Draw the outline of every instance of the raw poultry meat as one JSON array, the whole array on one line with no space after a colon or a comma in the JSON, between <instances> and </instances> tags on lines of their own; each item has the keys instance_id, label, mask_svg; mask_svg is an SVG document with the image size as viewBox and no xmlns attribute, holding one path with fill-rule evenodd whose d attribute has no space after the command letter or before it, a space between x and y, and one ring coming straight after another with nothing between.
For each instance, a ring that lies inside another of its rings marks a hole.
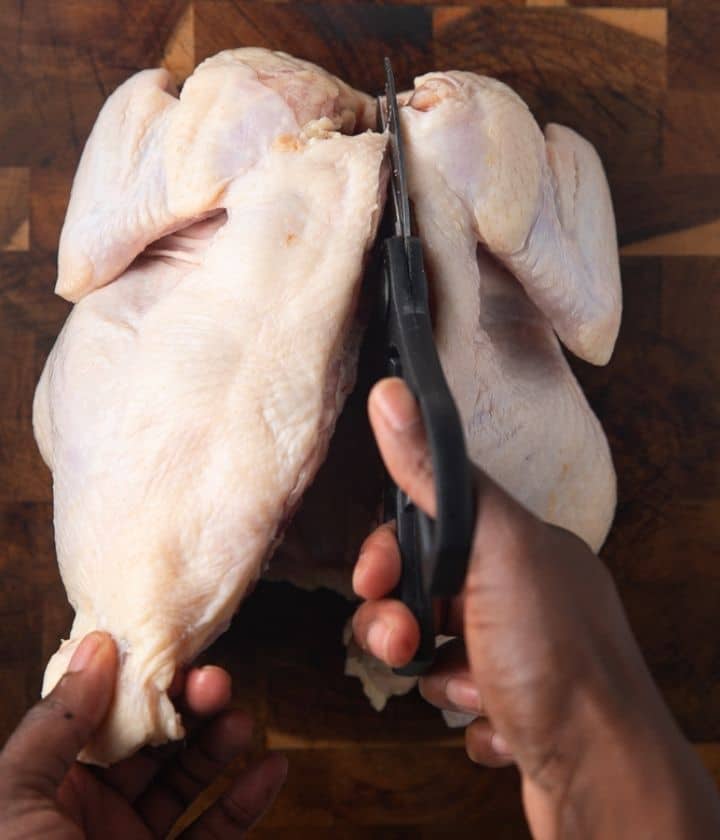
<instances>
[{"instance_id":1,"label":"raw poultry meat","mask_svg":"<svg viewBox=\"0 0 720 840\"><path fill-rule=\"evenodd\" d=\"M406 135L410 194L425 249L425 257L436 302L435 335L441 360L464 421L470 457L540 517L577 533L595 550L601 548L615 509L615 476L606 438L567 363L555 333L574 354L594 364L605 364L612 353L621 319L621 291L614 218L608 187L600 161L592 146L567 127L548 125L544 137L523 101L503 83L468 73L431 73L416 80L414 92L405 96L401 116Z\"/></svg>"},{"instance_id":2,"label":"raw poultry meat","mask_svg":"<svg viewBox=\"0 0 720 840\"><path fill-rule=\"evenodd\" d=\"M613 351L621 317L621 290L614 213L602 165L592 146L569 128L550 124L543 135L524 102L506 84L467 72L430 73L415 80L415 89L399 96L413 211L424 243L439 354L463 418L469 451L473 459L536 514L579 535L597 551L606 537L615 507L615 476L605 436L563 356L555 331L574 354L595 364L605 364ZM350 570L361 540L377 522L382 475L367 432L364 400L352 397L341 420L327 457L268 573L306 587L326 586L350 595ZM363 367L361 356L360 380L368 387L371 370ZM360 493L355 476L362 473ZM355 498L346 503L352 485ZM367 352L369 366L377 361Z\"/></svg>"},{"instance_id":3,"label":"raw poultry meat","mask_svg":"<svg viewBox=\"0 0 720 840\"><path fill-rule=\"evenodd\" d=\"M48 360L36 393L33 422L39 447L53 473L57 554L63 580L76 614L71 634L48 664L43 689L49 691L64 672L78 641L93 628L110 631L119 645L122 663L113 707L102 729L83 753L84 760L107 765L143 745L182 737L182 723L166 693L176 668L191 660L225 628L243 596L254 582L324 456L337 417L353 382L359 334L354 318L363 266L383 204L385 138L373 132L351 134L367 117L370 100L313 65L262 49L223 52L199 66L178 97L165 70L143 71L122 85L106 102L83 152L60 242L57 292L76 304Z\"/></svg>"},{"instance_id":4,"label":"raw poultry meat","mask_svg":"<svg viewBox=\"0 0 720 840\"><path fill-rule=\"evenodd\" d=\"M595 550L601 548L615 509L615 475L606 438L567 363L555 333L577 356L600 365L612 354L621 316L621 288L613 211L603 168L592 146L568 128L550 124L543 135L523 101L503 83L466 72L431 73L416 80L414 90L401 96L410 195L424 250L434 308L435 335L441 360L463 419L470 457L541 518L577 533ZM389 694L408 691L414 681L394 676L378 662L351 645L347 673L359 676L372 703L381 709Z\"/></svg>"},{"instance_id":5,"label":"raw poultry meat","mask_svg":"<svg viewBox=\"0 0 720 840\"><path fill-rule=\"evenodd\" d=\"M268 558L320 463L353 378L360 331L356 306L364 257L375 233L384 191L384 139L373 132L347 136L372 122L372 101L312 65L260 49L225 52L199 66L177 99L165 71L146 71L130 79L106 103L82 157L60 243L58 293L77 303L49 359L37 391L34 420L38 444L54 475L56 540L63 579L77 614L71 634L47 667L44 692L61 676L78 640L95 626L112 631L122 650L122 665L116 700L106 726L82 757L102 764L114 761L142 745L182 736L182 725L165 692L176 668L192 659L220 633ZM502 84L461 72L423 76L402 100L412 200L426 250L441 357L464 420L471 456L540 516L575 531L597 549L604 538L614 510L614 474L605 438L562 354L555 332L572 351L597 364L609 359L620 318L620 289L613 215L603 170L591 146L568 129L550 125L543 136L521 100ZM370 450L362 398L353 401L329 460L281 550L275 574L306 585L327 584L346 592L350 562L377 515L381 474ZM349 669L361 675L374 703L409 687L351 654ZM327 517L328 500L349 512L342 518Z\"/></svg>"}]
</instances>

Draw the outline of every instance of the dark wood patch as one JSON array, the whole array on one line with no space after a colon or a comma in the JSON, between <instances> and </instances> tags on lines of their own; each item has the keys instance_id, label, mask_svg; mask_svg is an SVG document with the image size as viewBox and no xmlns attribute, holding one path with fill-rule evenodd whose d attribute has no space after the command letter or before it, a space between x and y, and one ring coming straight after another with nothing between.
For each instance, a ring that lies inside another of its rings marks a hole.
<instances>
[{"instance_id":1,"label":"dark wood patch","mask_svg":"<svg viewBox=\"0 0 720 840\"><path fill-rule=\"evenodd\" d=\"M667 96L664 125L664 171L670 174L720 173L720 87L716 93L704 93L696 91L670 91Z\"/></svg>"},{"instance_id":2,"label":"dark wood patch","mask_svg":"<svg viewBox=\"0 0 720 840\"><path fill-rule=\"evenodd\" d=\"M447 738L451 736L436 712L420 699L416 692L392 701L380 715L371 709L358 680L344 676L345 649L342 640L343 627L353 611L352 603L326 589L306 594L286 584L261 583L237 615L230 629L205 656L210 660L222 662L235 675L242 702L257 703L257 698L247 696L244 687L248 675L259 666L262 673L262 718L267 727L282 735L297 739L348 742L384 742L413 743L419 738Z\"/></svg>"},{"instance_id":3,"label":"dark wood patch","mask_svg":"<svg viewBox=\"0 0 720 840\"><path fill-rule=\"evenodd\" d=\"M673 0L669 6L668 44L668 61L669 83L671 89L685 90L720 91L720 51L717 46L720 32L720 4L706 0Z\"/></svg>"},{"instance_id":4,"label":"dark wood patch","mask_svg":"<svg viewBox=\"0 0 720 840\"><path fill-rule=\"evenodd\" d=\"M2 385L4 398L8 406L0 424L0 472L5 476L0 486L0 500L46 501L49 497L47 481L32 435L32 400L39 371L36 355L35 337L29 330L6 328L0 335L0 351L7 366L7 375L3 377Z\"/></svg>"},{"instance_id":5,"label":"dark wood patch","mask_svg":"<svg viewBox=\"0 0 720 840\"><path fill-rule=\"evenodd\" d=\"M66 211L73 179L74 171L44 167L33 169L30 211L33 251L37 254L45 253L55 260L60 232Z\"/></svg>"},{"instance_id":6,"label":"dark wood patch","mask_svg":"<svg viewBox=\"0 0 720 840\"><path fill-rule=\"evenodd\" d=\"M615 355L608 368L594 369L575 361L574 367L609 436L619 478L619 499L615 525L602 554L614 573L635 630L652 669L682 725L691 737L720 738L720 719L715 711L720 685L712 603L720 599L720 370L714 315L718 304L719 260L670 258L658 259L634 258L623 260L625 316Z\"/></svg>"},{"instance_id":7,"label":"dark wood patch","mask_svg":"<svg viewBox=\"0 0 720 840\"><path fill-rule=\"evenodd\" d=\"M196 56L197 61L222 49L251 45L279 49L317 62L331 72L339 75L352 85L370 92L378 92L383 84L382 58L392 54L399 86L408 86L412 77L431 68L431 13L422 7L407 6L352 4L274 4L252 0L245 2L230 0L195 0Z\"/></svg>"},{"instance_id":8,"label":"dark wood patch","mask_svg":"<svg viewBox=\"0 0 720 840\"><path fill-rule=\"evenodd\" d=\"M152 3L142 0L81 0L59 3L48 0L38 0L32 3L6 3L0 18L0 71L3 81L3 118L0 124L0 165L62 165L74 169L87 135L101 106L109 94L133 72L158 63L167 37L188 0Z\"/></svg>"},{"instance_id":9,"label":"dark wood patch","mask_svg":"<svg viewBox=\"0 0 720 840\"><path fill-rule=\"evenodd\" d=\"M23 167L0 167L0 251L27 251L29 247L29 230L30 170Z\"/></svg>"},{"instance_id":10,"label":"dark wood patch","mask_svg":"<svg viewBox=\"0 0 720 840\"><path fill-rule=\"evenodd\" d=\"M384 826L386 831L412 825L429 829L434 825L443 825L447 837L459 836L454 832L486 831L489 818L493 827L492 836L502 838L529 838L523 819L514 807L513 801L520 791L515 770L487 771L473 766L464 759L460 750L436 749L432 763L423 760L422 748L417 746L397 749L335 750L326 752L324 765L319 768L311 751L296 751L291 754L288 782L277 807L264 824L264 830L283 829L287 831L302 825L321 831L335 830L337 837L345 837L344 828L357 831L362 828L368 836L375 837L375 826Z\"/></svg>"},{"instance_id":11,"label":"dark wood patch","mask_svg":"<svg viewBox=\"0 0 720 840\"><path fill-rule=\"evenodd\" d=\"M39 352L43 357L49 351L52 341L59 331L70 310L68 303L52 294L57 272L55 252L44 254L38 249L34 249L29 253L18 254L10 253L0 254L0 319L6 329L26 329L34 335Z\"/></svg>"},{"instance_id":12,"label":"dark wood patch","mask_svg":"<svg viewBox=\"0 0 720 840\"><path fill-rule=\"evenodd\" d=\"M582 8L591 7L595 8L602 7L616 7L621 8L625 7L633 9L642 8L664 8L670 5L673 0L567 0L566 6ZM537 4L542 6L542 0Z\"/></svg>"},{"instance_id":13,"label":"dark wood patch","mask_svg":"<svg viewBox=\"0 0 720 840\"><path fill-rule=\"evenodd\" d=\"M716 175L659 175L643 177L635 177L610 174L609 178L617 223L619 240L622 245L643 240L659 234L680 230L720 219L720 178Z\"/></svg>"},{"instance_id":14,"label":"dark wood patch","mask_svg":"<svg viewBox=\"0 0 720 840\"><path fill-rule=\"evenodd\" d=\"M548 122L559 122L574 128L595 144L610 172L656 173L661 164L661 106L665 80L665 53L662 45L571 9L558 8L508 9L479 8L458 15L458 9L435 11L434 41L435 63L438 69L464 69L499 78L515 89L525 99L542 127Z\"/></svg>"},{"instance_id":15,"label":"dark wood patch","mask_svg":"<svg viewBox=\"0 0 720 840\"><path fill-rule=\"evenodd\" d=\"M11 502L0 497L0 612L3 630L0 634L0 673L2 677L3 692L0 704L0 744L4 741L30 704L39 698L43 662L57 647L62 633L66 632L71 611L58 576L52 540L52 507L50 503ZM61 621L48 622L49 612L55 612ZM52 636L51 645L45 645L44 640L48 631ZM9 471L2 465L0 469L5 477Z\"/></svg>"}]
</instances>

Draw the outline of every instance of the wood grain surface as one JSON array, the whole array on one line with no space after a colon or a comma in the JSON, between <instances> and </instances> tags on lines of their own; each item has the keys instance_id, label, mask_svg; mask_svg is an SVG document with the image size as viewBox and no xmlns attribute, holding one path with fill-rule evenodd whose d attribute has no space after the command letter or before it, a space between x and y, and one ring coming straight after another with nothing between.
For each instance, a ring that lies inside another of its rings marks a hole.
<instances>
[{"instance_id":1,"label":"wood grain surface","mask_svg":"<svg viewBox=\"0 0 720 840\"><path fill-rule=\"evenodd\" d=\"M616 353L606 369L572 363L609 436L620 481L616 523L602 555L615 574L641 646L672 709L717 779L720 775L720 332L720 3L704 0L514 0L297 3L256 0L0 0L0 686L0 741L38 694L42 670L72 618L56 569L52 536L51 482L31 437L31 405L35 382L70 306L53 295L57 241L73 173L89 130L105 97L132 72L163 62L180 83L198 61L225 47L262 44L317 61L355 85L374 92L381 84L381 57L391 54L402 87L425 70L458 68L491 74L511 84L528 102L540 122L565 122L594 142L605 161L613 193L622 249L625 314ZM393 702L382 715L371 712L356 682L343 677L340 631L352 607L332 593L301 594L287 585L262 584L206 658L228 666L235 676L237 703L254 711L267 744L290 752L290 779L273 812L253 836L264 838L527 837L514 771L485 771L469 765L460 742L415 695Z\"/></svg>"}]
</instances>

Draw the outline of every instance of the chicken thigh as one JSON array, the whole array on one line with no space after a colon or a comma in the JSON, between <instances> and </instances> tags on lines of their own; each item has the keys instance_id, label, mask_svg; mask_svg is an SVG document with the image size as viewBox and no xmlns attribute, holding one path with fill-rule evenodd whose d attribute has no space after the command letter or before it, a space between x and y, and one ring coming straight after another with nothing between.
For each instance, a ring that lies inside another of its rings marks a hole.
<instances>
[{"instance_id":1,"label":"chicken thigh","mask_svg":"<svg viewBox=\"0 0 720 840\"><path fill-rule=\"evenodd\" d=\"M177 668L191 660L222 631L263 566L323 458L338 415L353 382L359 336L354 317L365 256L373 240L383 201L385 137L373 132L353 135L371 101L313 65L260 49L223 52L200 65L177 97L165 70L145 71L128 80L107 101L87 142L75 181L60 244L57 292L76 304L50 355L35 395L34 424L39 448L53 473L56 545L61 574L76 615L70 635L48 664L43 690L46 694L62 675L80 639L93 628L111 632L120 649L121 665L113 706L103 727L81 756L99 765L115 762L142 746L182 737L182 723L166 692Z\"/></svg>"},{"instance_id":2,"label":"chicken thigh","mask_svg":"<svg viewBox=\"0 0 720 840\"><path fill-rule=\"evenodd\" d=\"M556 334L571 351L594 364L606 363L612 353L621 316L621 291L614 218L608 187L600 161L592 146L568 128L550 124L543 135L523 101L503 83L466 72L431 73L416 80L414 91L402 95L400 115L404 134L410 197L422 242L434 310L434 332L442 365L463 420L470 458L540 518L576 533L598 551L613 519L616 497L615 475L606 438L564 356ZM415 682L396 675L351 644L347 672L360 678L372 703L380 709L390 694L407 692Z\"/></svg>"}]
</instances>

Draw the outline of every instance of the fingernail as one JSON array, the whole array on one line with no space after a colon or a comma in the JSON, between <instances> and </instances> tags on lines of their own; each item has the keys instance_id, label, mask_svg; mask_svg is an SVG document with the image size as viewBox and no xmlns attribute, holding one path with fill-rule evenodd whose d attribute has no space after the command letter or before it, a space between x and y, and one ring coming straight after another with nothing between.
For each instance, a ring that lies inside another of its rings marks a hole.
<instances>
[{"instance_id":1,"label":"fingernail","mask_svg":"<svg viewBox=\"0 0 720 840\"><path fill-rule=\"evenodd\" d=\"M95 631L86 636L82 641L71 658L67 673L75 673L81 671L87 667L94 657L104 640L103 635L99 632Z\"/></svg>"},{"instance_id":2,"label":"fingernail","mask_svg":"<svg viewBox=\"0 0 720 840\"><path fill-rule=\"evenodd\" d=\"M448 701L453 705L461 709L471 712L476 712L480 711L480 696L476 687L468 680L457 678L452 678L447 681L445 692Z\"/></svg>"},{"instance_id":3,"label":"fingernail","mask_svg":"<svg viewBox=\"0 0 720 840\"><path fill-rule=\"evenodd\" d=\"M361 552L358 557L358 559L352 573L352 586L355 593L358 594L358 589L361 588L364 576L364 572L363 567L365 552Z\"/></svg>"},{"instance_id":4,"label":"fingernail","mask_svg":"<svg viewBox=\"0 0 720 840\"><path fill-rule=\"evenodd\" d=\"M384 418L394 431L401 432L406 430L417 423L419 419L417 404L407 386L398 384L387 384L378 388L375 399L377 406Z\"/></svg>"},{"instance_id":5,"label":"fingernail","mask_svg":"<svg viewBox=\"0 0 720 840\"><path fill-rule=\"evenodd\" d=\"M502 736L498 733L493 733L490 744L493 751L499 755L506 756L511 756L512 754L508 744Z\"/></svg>"},{"instance_id":6,"label":"fingernail","mask_svg":"<svg viewBox=\"0 0 720 840\"><path fill-rule=\"evenodd\" d=\"M375 621L370 626L367 633L367 645L371 652L382 659L386 659L390 632L389 628L382 621Z\"/></svg>"}]
</instances>

